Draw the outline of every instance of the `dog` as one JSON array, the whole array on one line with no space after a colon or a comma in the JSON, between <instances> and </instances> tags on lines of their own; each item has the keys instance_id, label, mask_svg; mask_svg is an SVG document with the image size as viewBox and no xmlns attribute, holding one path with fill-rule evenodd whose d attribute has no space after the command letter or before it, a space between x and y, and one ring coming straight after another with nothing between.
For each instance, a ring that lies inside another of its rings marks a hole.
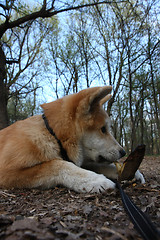
<instances>
[{"instance_id":1,"label":"dog","mask_svg":"<svg viewBox=\"0 0 160 240\"><path fill-rule=\"evenodd\" d=\"M106 86L102 87L96 87L85 89L77 93L70 95L49 103L41 104L44 114L31 117L22 121L18 121L10 126L0 131L0 188L41 188L46 189L51 188L57 185L61 185L78 192L87 193L85 192L97 193L104 192L105 190L115 188L115 183L108 178L114 179L117 178L117 172L115 167L112 163L125 155L124 150L110 133L110 120L102 105L111 98L112 86ZM137 178L143 181L143 175L139 172Z\"/></svg>"}]
</instances>

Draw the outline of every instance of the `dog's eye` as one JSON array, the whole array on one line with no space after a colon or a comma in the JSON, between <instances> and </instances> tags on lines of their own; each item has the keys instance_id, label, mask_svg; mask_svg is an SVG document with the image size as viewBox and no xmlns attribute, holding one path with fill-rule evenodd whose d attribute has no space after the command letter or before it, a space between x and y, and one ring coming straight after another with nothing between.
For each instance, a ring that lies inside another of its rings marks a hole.
<instances>
[{"instance_id":1,"label":"dog's eye","mask_svg":"<svg viewBox=\"0 0 160 240\"><path fill-rule=\"evenodd\" d=\"M106 132L106 127L104 125L101 129L101 131L104 135Z\"/></svg>"}]
</instances>

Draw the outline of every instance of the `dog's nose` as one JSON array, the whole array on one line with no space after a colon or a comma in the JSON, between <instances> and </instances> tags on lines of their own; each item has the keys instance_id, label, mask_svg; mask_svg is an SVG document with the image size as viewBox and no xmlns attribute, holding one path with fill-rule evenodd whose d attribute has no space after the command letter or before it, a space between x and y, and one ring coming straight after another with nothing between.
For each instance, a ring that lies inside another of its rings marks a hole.
<instances>
[{"instance_id":1,"label":"dog's nose","mask_svg":"<svg viewBox=\"0 0 160 240\"><path fill-rule=\"evenodd\" d=\"M120 159L121 158L126 155L126 153L124 149L122 149L119 151L120 155Z\"/></svg>"}]
</instances>

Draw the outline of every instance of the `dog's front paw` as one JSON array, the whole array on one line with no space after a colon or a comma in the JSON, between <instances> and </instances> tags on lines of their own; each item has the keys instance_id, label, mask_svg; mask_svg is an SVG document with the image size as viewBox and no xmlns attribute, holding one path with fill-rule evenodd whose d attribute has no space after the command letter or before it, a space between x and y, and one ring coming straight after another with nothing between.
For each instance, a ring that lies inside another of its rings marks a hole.
<instances>
[{"instance_id":1,"label":"dog's front paw","mask_svg":"<svg viewBox=\"0 0 160 240\"><path fill-rule=\"evenodd\" d=\"M108 189L114 189L115 187L115 182L114 184L111 180L107 179L104 175L95 174L97 175L93 178L90 178L88 182L83 187L82 192L97 193L101 193L107 190Z\"/></svg>"},{"instance_id":2,"label":"dog's front paw","mask_svg":"<svg viewBox=\"0 0 160 240\"><path fill-rule=\"evenodd\" d=\"M144 176L143 175L138 169L135 174L135 176L136 180L140 181L143 185L145 182Z\"/></svg>"}]
</instances>

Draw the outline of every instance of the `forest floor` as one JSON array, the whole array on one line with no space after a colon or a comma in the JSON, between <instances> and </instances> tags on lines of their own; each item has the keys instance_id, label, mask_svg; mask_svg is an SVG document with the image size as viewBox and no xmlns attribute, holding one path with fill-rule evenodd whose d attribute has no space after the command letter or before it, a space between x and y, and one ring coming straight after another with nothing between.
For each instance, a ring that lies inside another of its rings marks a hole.
<instances>
[{"instance_id":1,"label":"forest floor","mask_svg":"<svg viewBox=\"0 0 160 240\"><path fill-rule=\"evenodd\" d=\"M38 190L0 190L0 240L49 240L53 239L60 240L60 239L67 240L79 240L83 239L92 240L134 240L142 239L135 229L133 225L130 221L124 210L121 199L118 192L99 194L79 194L64 188L56 187L56 188L44 191ZM160 229L160 156L147 156L144 159L140 167L141 172L145 175L146 184L142 185L138 183L128 186L125 191L142 211L147 213L154 224Z\"/></svg>"}]
</instances>

